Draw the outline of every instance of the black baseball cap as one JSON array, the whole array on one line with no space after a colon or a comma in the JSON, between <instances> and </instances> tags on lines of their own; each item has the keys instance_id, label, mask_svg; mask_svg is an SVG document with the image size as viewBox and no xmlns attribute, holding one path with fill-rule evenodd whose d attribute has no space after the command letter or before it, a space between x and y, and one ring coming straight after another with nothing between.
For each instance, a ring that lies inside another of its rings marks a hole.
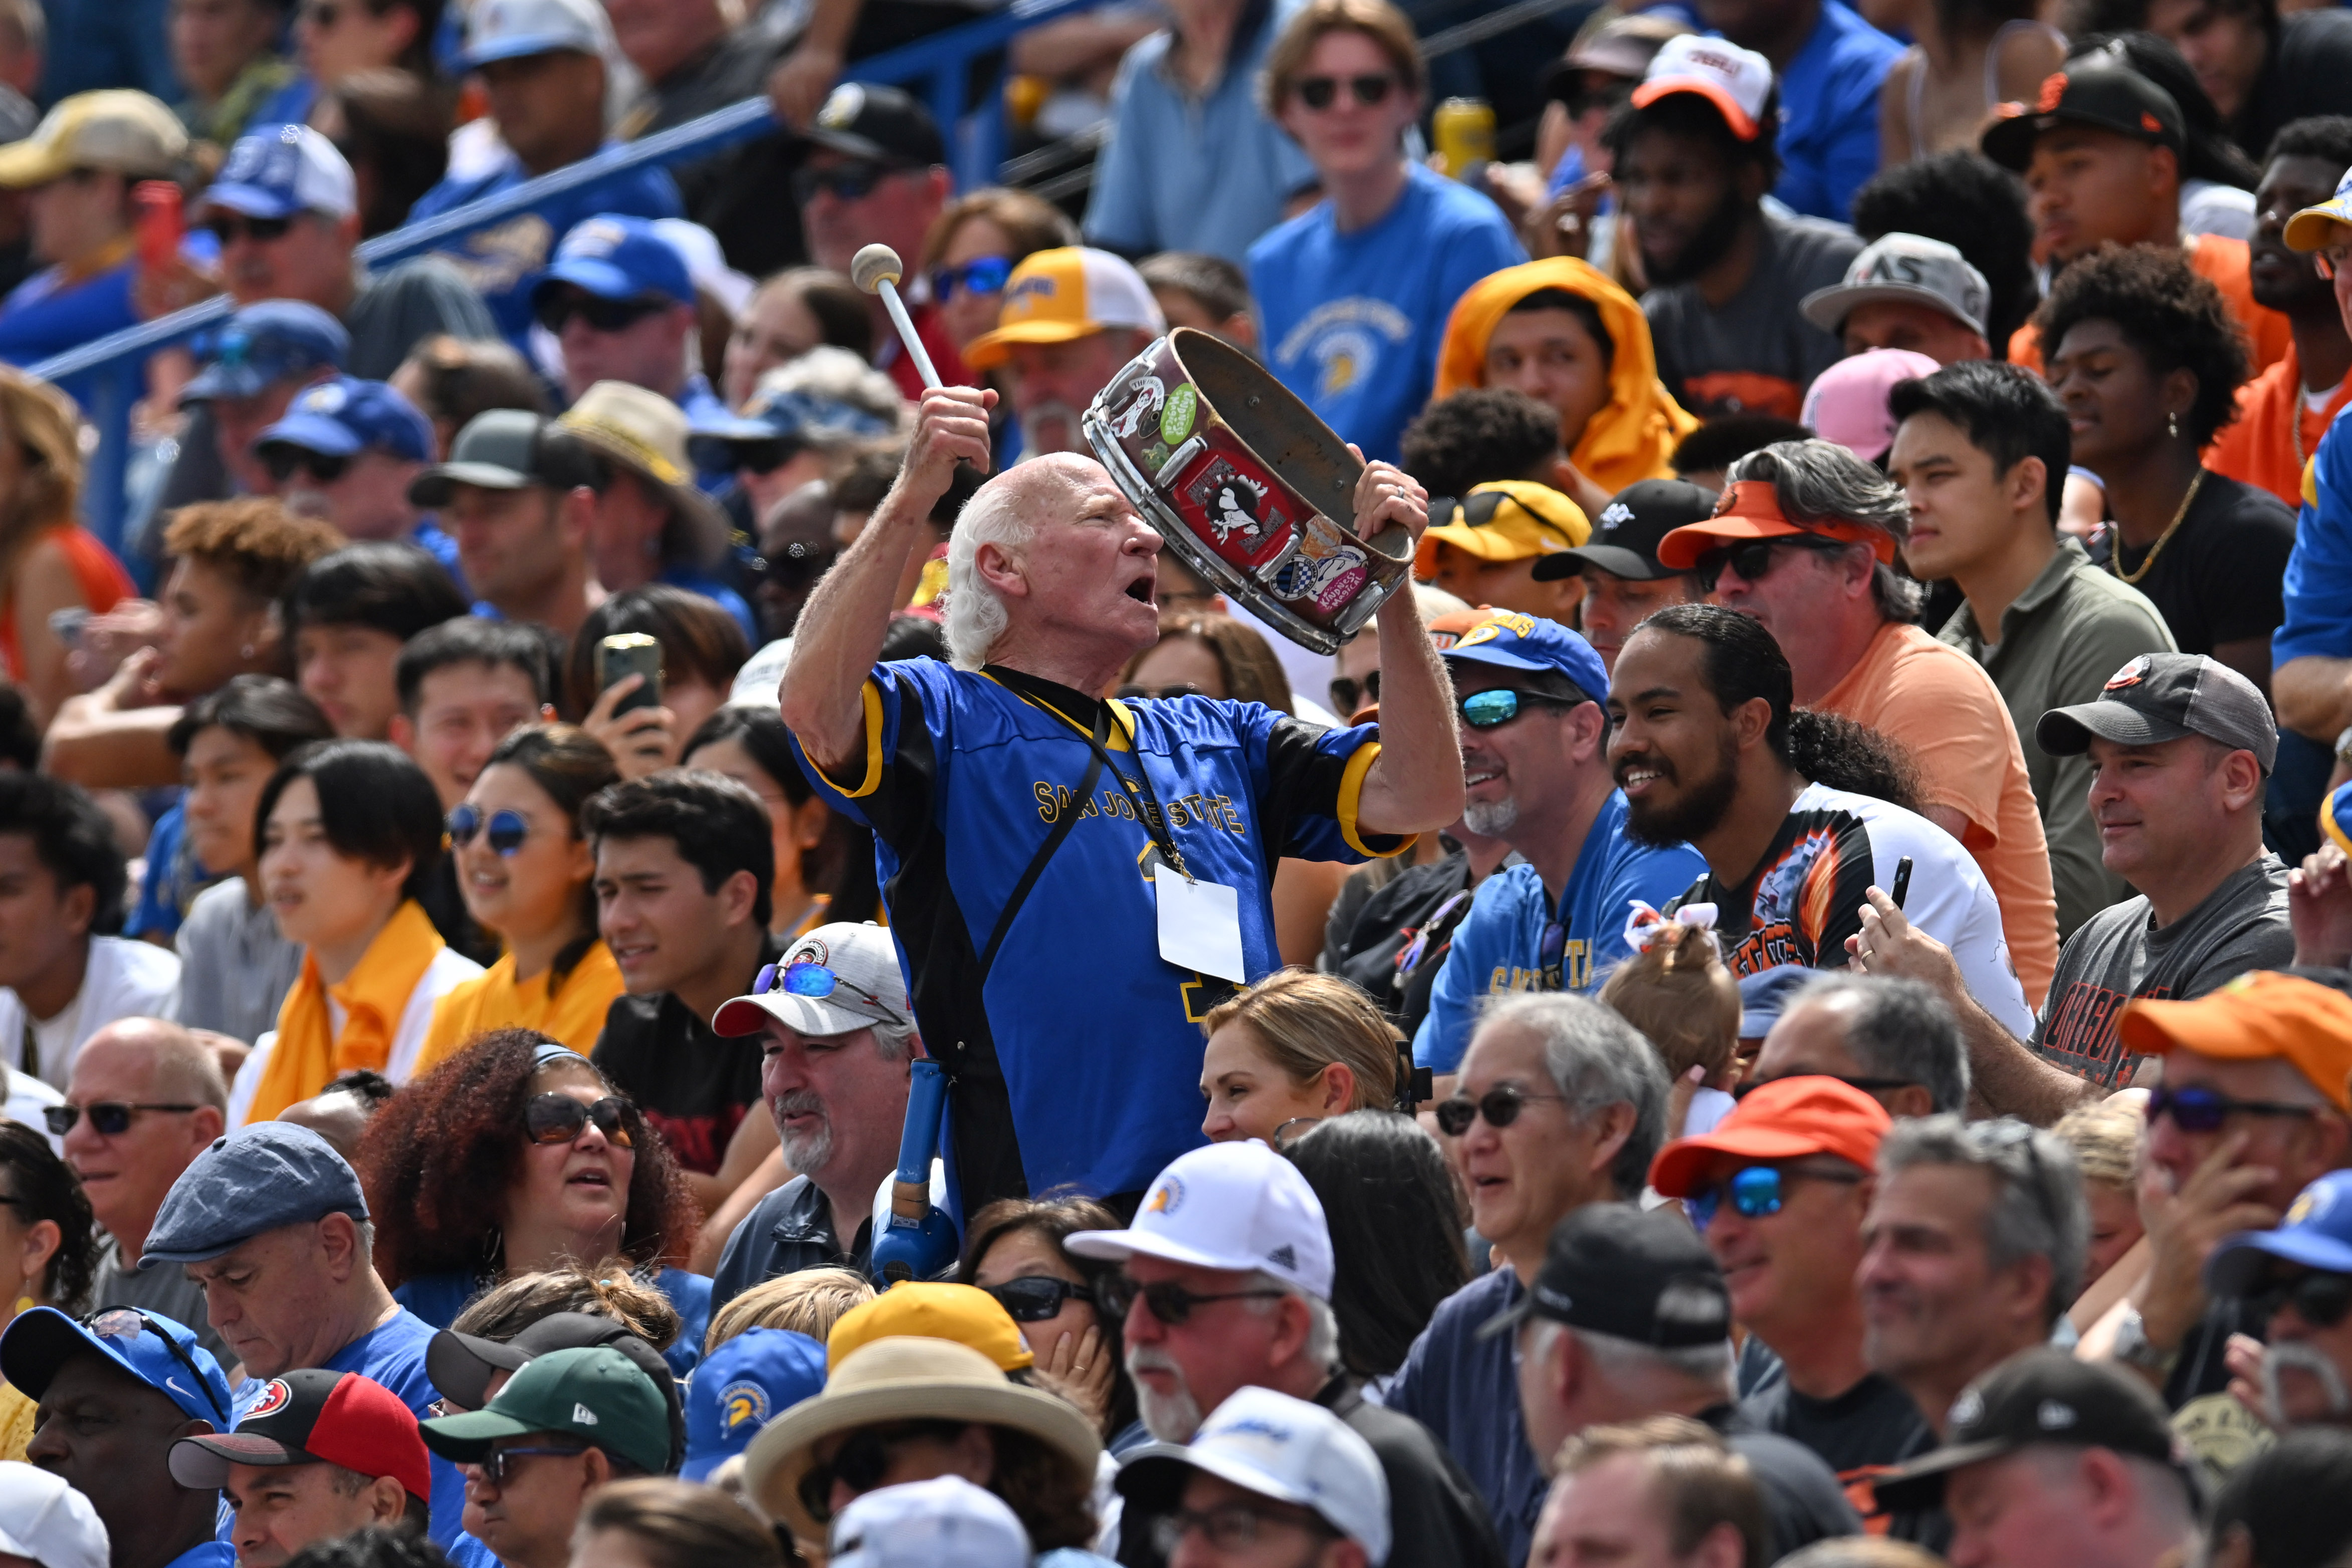
<instances>
[{"instance_id":1,"label":"black baseball cap","mask_svg":"<svg viewBox=\"0 0 2352 1568\"><path fill-rule=\"evenodd\" d=\"M2147 1385L2132 1375L2050 1347L2037 1347L2014 1355L1970 1384L1952 1407L1944 1445L1874 1481L1876 1502L1883 1511L1913 1511L1940 1506L1948 1476L1958 1469L2042 1443L2104 1449L2179 1467L2183 1462L2163 1405Z\"/></svg>"},{"instance_id":2,"label":"black baseball cap","mask_svg":"<svg viewBox=\"0 0 2352 1568\"><path fill-rule=\"evenodd\" d=\"M2178 156L2186 147L2184 119L2176 101L2163 88L2125 64L2122 53L2102 50L2069 64L2043 80L2036 104L2002 104L1999 117L1980 136L1980 150L1993 162L2021 173L2029 165L2036 139L2043 132L2072 122L2170 148Z\"/></svg>"},{"instance_id":3,"label":"black baseball cap","mask_svg":"<svg viewBox=\"0 0 2352 1568\"><path fill-rule=\"evenodd\" d=\"M827 148L852 157L913 166L942 165L946 161L944 142L936 122L920 101L898 87L845 81L835 87L822 104L808 129L799 138L803 143Z\"/></svg>"},{"instance_id":4,"label":"black baseball cap","mask_svg":"<svg viewBox=\"0 0 2352 1568\"><path fill-rule=\"evenodd\" d=\"M1731 1317L1727 1291L1719 1267L1696 1231L1682 1217L1664 1209L1645 1211L1630 1203L1595 1203L1578 1207L1554 1228L1534 1281L1514 1304L1482 1325L1477 1337L1487 1338L1511 1331L1538 1315L1572 1327L1664 1349L1722 1343L1730 1332Z\"/></svg>"},{"instance_id":5,"label":"black baseball cap","mask_svg":"<svg viewBox=\"0 0 2352 1568\"><path fill-rule=\"evenodd\" d=\"M446 461L420 471L408 486L408 499L416 506L430 508L446 505L457 484L467 484L484 488L515 490L536 485L564 491L592 483L596 468L580 440L540 413L514 409L492 409L477 415L457 434Z\"/></svg>"},{"instance_id":6,"label":"black baseball cap","mask_svg":"<svg viewBox=\"0 0 2352 1568\"><path fill-rule=\"evenodd\" d=\"M2096 701L2047 710L2037 722L2033 736L2043 752L2056 758L2087 752L2092 736L2125 746L2157 746L2194 733L2231 748L2252 751L2266 775L2275 763L2279 737L2266 700L2249 679L2210 657L2177 652L2137 655L2108 679Z\"/></svg>"},{"instance_id":7,"label":"black baseball cap","mask_svg":"<svg viewBox=\"0 0 2352 1568\"><path fill-rule=\"evenodd\" d=\"M1680 574L1660 564L1657 554L1659 542L1675 528L1706 520L1716 511L1717 493L1683 480L1660 479L1639 482L1618 493L1597 517L1598 529L1584 546L1538 557L1530 572L1536 580L1556 580L1575 575L1588 566L1628 580L1658 580Z\"/></svg>"},{"instance_id":8,"label":"black baseball cap","mask_svg":"<svg viewBox=\"0 0 2352 1568\"><path fill-rule=\"evenodd\" d=\"M534 1322L505 1342L448 1330L436 1332L426 1345L427 1377L446 1398L470 1410L479 1410L489 1404L488 1384L495 1372L516 1372L537 1357L561 1350L608 1346L626 1355L662 1389L670 1411L673 1466L682 1457L685 1437L683 1405L675 1377L659 1350L616 1320L581 1312L556 1312Z\"/></svg>"}]
</instances>

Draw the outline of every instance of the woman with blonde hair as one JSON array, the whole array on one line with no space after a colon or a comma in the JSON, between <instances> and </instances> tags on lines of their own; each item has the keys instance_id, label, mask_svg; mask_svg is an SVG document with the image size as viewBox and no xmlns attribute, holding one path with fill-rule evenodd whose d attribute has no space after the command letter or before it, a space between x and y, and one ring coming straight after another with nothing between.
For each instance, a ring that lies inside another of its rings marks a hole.
<instances>
[{"instance_id":1,"label":"woman with blonde hair","mask_svg":"<svg viewBox=\"0 0 2352 1568\"><path fill-rule=\"evenodd\" d=\"M129 576L110 550L76 522L76 508L83 476L75 409L60 392L10 367L0 366L0 670L31 698L37 724L45 725L75 689L67 671L68 648L51 623L57 612L77 610L100 614L135 592Z\"/></svg>"},{"instance_id":2,"label":"woman with blonde hair","mask_svg":"<svg viewBox=\"0 0 2352 1568\"><path fill-rule=\"evenodd\" d=\"M1212 1009L1202 1022L1207 1038L1201 1086L1207 1106L1202 1132L1211 1141L1258 1140L1278 1147L1316 1122L1361 1109L1397 1109L1403 1038L1363 993L1347 981L1297 967L1277 972Z\"/></svg>"}]
</instances>

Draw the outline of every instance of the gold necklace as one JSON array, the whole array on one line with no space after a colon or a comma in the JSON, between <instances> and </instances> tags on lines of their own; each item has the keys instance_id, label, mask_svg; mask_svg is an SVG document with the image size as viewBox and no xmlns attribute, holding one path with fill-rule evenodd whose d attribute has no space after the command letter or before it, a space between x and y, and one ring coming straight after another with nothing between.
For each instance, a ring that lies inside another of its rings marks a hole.
<instances>
[{"instance_id":1,"label":"gold necklace","mask_svg":"<svg viewBox=\"0 0 2352 1568\"><path fill-rule=\"evenodd\" d=\"M2207 471L2200 467L2173 517L2151 547L2139 568L2129 573L2124 572L2120 564L2123 538L2118 526L2109 564L2112 572L2126 584L2136 585L2146 577L2170 539L2181 526L2200 488Z\"/></svg>"}]
</instances>

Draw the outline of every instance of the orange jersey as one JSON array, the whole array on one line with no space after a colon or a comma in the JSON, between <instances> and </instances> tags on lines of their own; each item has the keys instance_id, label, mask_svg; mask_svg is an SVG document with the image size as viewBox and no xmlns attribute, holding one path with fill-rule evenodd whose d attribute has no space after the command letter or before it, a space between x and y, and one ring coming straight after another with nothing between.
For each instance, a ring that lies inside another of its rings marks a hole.
<instances>
[{"instance_id":1,"label":"orange jersey","mask_svg":"<svg viewBox=\"0 0 2352 1568\"><path fill-rule=\"evenodd\" d=\"M2327 429L2352 393L2352 377L2338 385L2321 410L2314 412L2305 405L2298 357L2291 341L2286 354L2240 390L2235 420L2220 433L2205 455L2206 466L2224 476L2269 491L2292 508L2302 505L2303 469Z\"/></svg>"}]
</instances>

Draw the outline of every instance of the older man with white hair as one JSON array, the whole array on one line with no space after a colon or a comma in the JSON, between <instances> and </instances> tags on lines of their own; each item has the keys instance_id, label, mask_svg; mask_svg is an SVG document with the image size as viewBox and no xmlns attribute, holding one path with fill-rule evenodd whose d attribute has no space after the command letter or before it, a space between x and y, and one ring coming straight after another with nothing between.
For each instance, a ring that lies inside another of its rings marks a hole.
<instances>
[{"instance_id":1,"label":"older man with white hair","mask_svg":"<svg viewBox=\"0 0 2352 1568\"><path fill-rule=\"evenodd\" d=\"M1464 786L1446 679L1408 592L1392 595L1377 612L1384 678L1381 724L1325 731L1258 706L1196 697L1132 703L1098 700L1130 657L1157 640L1156 534L1093 460L1064 454L1033 459L984 484L961 516L950 552L948 635L955 662L877 663L911 550L961 460L987 469L990 392L946 388L927 392L898 482L803 611L780 707L827 803L875 829L877 861L921 1035L950 1071L952 1141L964 1207L1073 1183L1129 1207L1154 1172L1198 1141L1199 1019L1223 997L1279 967L1268 885L1278 857L1350 861L1393 853L1460 816ZM1426 523L1426 493L1393 465L1370 464L1353 495L1357 532L1368 538L1393 521L1417 535Z\"/></svg>"}]
</instances>

